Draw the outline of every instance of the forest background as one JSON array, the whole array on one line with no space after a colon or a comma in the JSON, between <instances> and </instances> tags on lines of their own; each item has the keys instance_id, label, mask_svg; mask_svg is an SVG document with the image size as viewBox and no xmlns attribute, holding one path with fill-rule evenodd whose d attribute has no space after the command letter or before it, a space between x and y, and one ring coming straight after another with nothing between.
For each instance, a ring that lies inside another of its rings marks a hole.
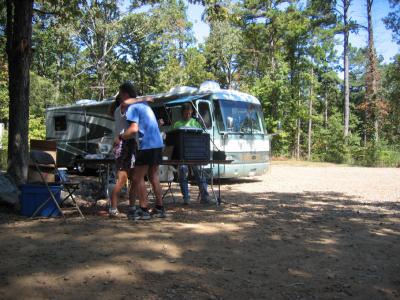
<instances>
[{"instance_id":1,"label":"forest background","mask_svg":"<svg viewBox=\"0 0 400 300\"><path fill-rule=\"evenodd\" d=\"M320 0L308 1L256 0L200 2L203 8L202 19L209 25L210 33L202 42L197 41L193 31L193 25L188 18L188 3L180 0L166 0L153 2L97 1L35 1L34 8L32 43L33 53L31 69L29 123L29 138L45 138L44 113L46 106L71 104L80 99L105 99L115 95L121 82L131 80L136 84L140 94L152 94L168 91L171 87L185 85L198 87L204 80L215 80L224 88L237 89L254 95L259 98L263 106L266 126L269 133L278 132L278 122L283 128L272 139L273 156L373 166L400 166L400 53L386 61L376 54L374 42L374 6L382 1L365 0L365 15L368 25L359 24L349 11L352 0L324 1ZM5 27L7 14L5 4L0 3L0 122L7 125L9 101ZM392 40L400 45L400 0L389 0L390 10L384 20L387 29L392 30ZM365 34L369 37L367 43L357 47L350 44L348 36ZM2 139L2 149L7 149L7 134ZM2 159L4 166L6 154Z\"/></svg>"}]
</instances>

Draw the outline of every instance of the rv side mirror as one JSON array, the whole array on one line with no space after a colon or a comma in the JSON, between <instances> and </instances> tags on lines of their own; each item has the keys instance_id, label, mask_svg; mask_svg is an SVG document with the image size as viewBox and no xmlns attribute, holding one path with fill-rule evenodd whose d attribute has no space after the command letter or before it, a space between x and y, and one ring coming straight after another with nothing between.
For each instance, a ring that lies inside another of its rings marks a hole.
<instances>
[{"instance_id":1,"label":"rv side mirror","mask_svg":"<svg viewBox=\"0 0 400 300\"><path fill-rule=\"evenodd\" d=\"M226 129L233 129L233 118L229 116L228 118L227 116L227 126L228 128Z\"/></svg>"}]
</instances>

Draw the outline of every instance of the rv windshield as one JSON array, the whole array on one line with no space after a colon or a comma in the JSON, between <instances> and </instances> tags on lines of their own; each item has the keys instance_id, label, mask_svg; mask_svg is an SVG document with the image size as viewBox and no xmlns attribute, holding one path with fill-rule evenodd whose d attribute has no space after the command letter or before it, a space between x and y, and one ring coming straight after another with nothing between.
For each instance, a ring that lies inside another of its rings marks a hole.
<instances>
[{"instance_id":1,"label":"rv windshield","mask_svg":"<svg viewBox=\"0 0 400 300\"><path fill-rule=\"evenodd\" d=\"M264 134L263 121L263 116L262 112L261 105L245 102L238 101L224 100L219 100L214 102L216 109L216 118L218 126L220 131L226 132L239 133L253 133Z\"/></svg>"}]
</instances>

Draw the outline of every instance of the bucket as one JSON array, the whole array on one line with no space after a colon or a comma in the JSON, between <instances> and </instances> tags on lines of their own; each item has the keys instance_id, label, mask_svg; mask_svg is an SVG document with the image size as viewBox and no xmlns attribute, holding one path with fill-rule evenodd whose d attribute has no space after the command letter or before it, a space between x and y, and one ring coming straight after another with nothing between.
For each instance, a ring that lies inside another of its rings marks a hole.
<instances>
[{"instance_id":1,"label":"bucket","mask_svg":"<svg viewBox=\"0 0 400 300\"><path fill-rule=\"evenodd\" d=\"M21 192L20 195L20 200L21 208L20 213L24 216L31 217L38 207L51 197L49 191L45 185L37 184L25 184L19 186ZM60 215L60 212L52 199L50 199L46 204L37 214L37 216L48 217L55 217ZM58 202L60 201L61 187L60 185L50 185L50 189Z\"/></svg>"}]
</instances>

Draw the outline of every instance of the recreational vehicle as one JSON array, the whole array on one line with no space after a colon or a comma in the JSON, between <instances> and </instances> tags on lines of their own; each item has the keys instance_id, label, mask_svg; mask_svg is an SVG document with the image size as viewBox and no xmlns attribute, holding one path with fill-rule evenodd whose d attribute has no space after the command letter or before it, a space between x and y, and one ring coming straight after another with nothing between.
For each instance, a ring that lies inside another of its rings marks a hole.
<instances>
[{"instance_id":1,"label":"recreational vehicle","mask_svg":"<svg viewBox=\"0 0 400 300\"><path fill-rule=\"evenodd\" d=\"M57 165L71 168L76 167L79 172L83 172L88 168L94 168L97 166L86 166L81 163L77 163L80 158L84 158L87 155L100 153L102 141L111 150L114 122L113 117L109 115L108 111L113 99L103 101L89 100L78 100L75 104L59 107L51 107L46 109L46 140L55 140L57 143Z\"/></svg>"},{"instance_id":2,"label":"recreational vehicle","mask_svg":"<svg viewBox=\"0 0 400 300\"><path fill-rule=\"evenodd\" d=\"M212 152L219 151L224 151L228 160L233 160L232 164L220 166L219 174L221 178L246 177L264 174L268 170L270 163L270 142L271 136L266 133L261 105L258 99L248 94L237 91L220 89L217 83L208 81L203 83L199 88L185 87L172 88L168 93L155 95L155 100L151 105L158 119L163 119L164 123L160 130L166 132L170 130L175 121L180 119L181 105L186 102L191 102L195 109L195 117L203 127L203 130L210 134ZM58 163L68 167L76 166L81 172L85 166L76 165L77 158L81 158L89 154L106 153L111 150L112 139L113 119L107 112L113 99L104 101L82 100L73 105L61 107L47 108L46 113L46 127L47 139L57 141L58 147Z\"/></svg>"}]
</instances>

